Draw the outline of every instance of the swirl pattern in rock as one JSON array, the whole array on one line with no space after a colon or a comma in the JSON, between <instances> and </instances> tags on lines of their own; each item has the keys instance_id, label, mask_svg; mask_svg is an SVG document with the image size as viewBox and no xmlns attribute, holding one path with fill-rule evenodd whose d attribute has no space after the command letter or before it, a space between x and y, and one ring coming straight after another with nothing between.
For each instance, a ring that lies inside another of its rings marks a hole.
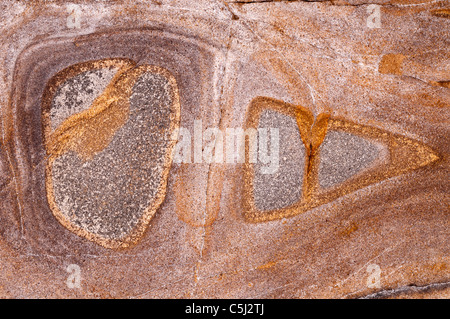
<instances>
[{"instance_id":1,"label":"swirl pattern in rock","mask_svg":"<svg viewBox=\"0 0 450 319\"><path fill-rule=\"evenodd\" d=\"M174 142L173 135L179 120L179 109L178 94L175 80L167 71L157 67L137 66L132 62L120 60L106 60L79 64L61 71L69 76L86 67L101 67L92 71L86 71L67 79L55 90L52 79L47 89L56 91L55 95L43 94L51 100L44 100L44 122L51 127L43 128L46 133L46 145L49 156L47 167L47 194L53 213L62 224L73 232L110 248L125 247L138 239L164 198ZM106 70L105 63L109 66Z\"/></svg>"}]
</instances>

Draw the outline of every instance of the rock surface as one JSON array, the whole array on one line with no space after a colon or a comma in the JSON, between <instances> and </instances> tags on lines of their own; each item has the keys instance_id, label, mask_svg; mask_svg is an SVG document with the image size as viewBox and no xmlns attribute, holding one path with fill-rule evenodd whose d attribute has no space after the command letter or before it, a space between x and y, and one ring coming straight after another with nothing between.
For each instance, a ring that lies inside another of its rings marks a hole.
<instances>
[{"instance_id":1,"label":"rock surface","mask_svg":"<svg viewBox=\"0 0 450 319\"><path fill-rule=\"evenodd\" d=\"M103 3L92 1L39 3L1 0L0 9L0 298L84 297L93 298L450 298L450 213L448 199L450 84L450 8L446 0L227 1L122 1ZM226 129L258 127L280 127L279 169L274 175L254 173L265 163L227 162L227 153L210 161L202 152L212 144L215 154L226 146ZM65 213L73 224L82 217L86 219L77 225L116 241L112 246L94 236L84 236L57 218L51 201L48 164L57 154L62 171L55 177L61 194L59 206L75 198L80 209L67 204ZM141 68L156 68L174 77L179 99L179 120L172 119L164 95L164 83L155 78L132 85ZM176 161L174 152L165 157L175 131L179 142L184 137L189 150L183 161ZM119 67L95 71L90 61L103 65L111 59L124 62ZM88 66L79 74L70 74L66 83L57 75L80 64ZM207 128L217 128L213 144L202 134ZM152 198L158 193L151 215L143 213ZM50 113L44 102L55 96ZM70 282L75 268L81 281ZM129 242L123 237L130 232L134 234ZM124 64L127 69L114 78ZM123 173L132 166L134 174ZM146 222L136 227L139 217ZM167 177L160 172L167 165Z\"/></svg>"}]
</instances>

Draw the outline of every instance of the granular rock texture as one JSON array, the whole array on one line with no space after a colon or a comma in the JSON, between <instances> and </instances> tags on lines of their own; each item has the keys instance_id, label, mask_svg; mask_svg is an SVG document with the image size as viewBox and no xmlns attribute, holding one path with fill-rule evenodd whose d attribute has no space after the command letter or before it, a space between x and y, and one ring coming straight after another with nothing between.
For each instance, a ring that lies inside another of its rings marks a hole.
<instances>
[{"instance_id":1,"label":"granular rock texture","mask_svg":"<svg viewBox=\"0 0 450 319\"><path fill-rule=\"evenodd\" d=\"M234 1L211 0L105 1L0 1L0 298L448 298L450 294L450 224L448 198L450 91L449 3L445 0ZM279 166L273 177L259 172L267 163L204 162L201 152L207 145L201 132L213 127L224 134L228 128L256 128L277 125L280 133ZM172 163L172 149L181 129L189 133L192 151L186 162ZM75 264L80 269L80 286L67 284Z\"/></svg>"},{"instance_id":2,"label":"granular rock texture","mask_svg":"<svg viewBox=\"0 0 450 319\"><path fill-rule=\"evenodd\" d=\"M83 161L75 152L69 152L55 159L52 164L50 180L53 185L55 203L70 222L91 233L110 239L120 239L133 230L137 225L145 210L149 208L157 196L163 180L166 160L166 153L171 141L171 106L173 102L168 81L162 75L145 73L134 84L130 98L130 106L128 118L124 126L117 130L107 147L90 161ZM68 98L67 107L73 101Z\"/></svg>"},{"instance_id":3,"label":"granular rock texture","mask_svg":"<svg viewBox=\"0 0 450 319\"><path fill-rule=\"evenodd\" d=\"M270 174L262 172L262 167L269 165L260 162L255 165L254 188L255 204L259 210L269 210L286 207L296 202L300 199L302 192L303 175L304 171L305 153L295 119L274 111L266 111L261 114L258 125L258 129L267 129L268 137L267 147L269 152L274 150L269 141L271 136L270 129L276 128L279 129L279 161L277 171Z\"/></svg>"},{"instance_id":4,"label":"granular rock texture","mask_svg":"<svg viewBox=\"0 0 450 319\"><path fill-rule=\"evenodd\" d=\"M67 80L60 86L59 86L52 102L52 105L50 111L50 121L52 130L56 129L62 122L70 116L85 110L89 108L94 100L96 98L102 93L117 71L117 69L104 68L91 71L86 71Z\"/></svg>"},{"instance_id":5,"label":"granular rock texture","mask_svg":"<svg viewBox=\"0 0 450 319\"><path fill-rule=\"evenodd\" d=\"M343 132L329 131L320 148L320 164L318 173L319 179L319 185L324 188L327 188L341 183L347 179L368 167L376 160L379 155L377 147L368 141L356 136Z\"/></svg>"}]
</instances>

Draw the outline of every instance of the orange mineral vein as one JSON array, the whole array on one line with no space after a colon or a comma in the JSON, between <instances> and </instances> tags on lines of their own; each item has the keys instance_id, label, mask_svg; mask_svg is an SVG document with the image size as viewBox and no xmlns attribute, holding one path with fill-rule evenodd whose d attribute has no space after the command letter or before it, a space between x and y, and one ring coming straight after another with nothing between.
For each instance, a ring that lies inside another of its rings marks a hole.
<instances>
[{"instance_id":1,"label":"orange mineral vein","mask_svg":"<svg viewBox=\"0 0 450 319\"><path fill-rule=\"evenodd\" d=\"M141 75L147 72L160 74L166 78L171 88L172 102L171 109L173 113L170 125L167 129L173 132L179 124L180 112L180 106L176 81L167 70L154 66L145 65L137 66L135 62L127 59L104 59L106 60L91 61L72 66L56 74L48 83L43 98L43 126L45 146L48 154L48 160L46 168L46 180L47 196L52 213L63 226L80 236L95 242L107 248L124 248L135 244L141 238L156 210L161 204L165 196L167 181L172 158L171 153L176 141L172 138L166 148L163 169L157 192L150 205L145 210L133 230L124 237L119 239L111 239L88 231L72 222L69 217L65 215L55 201L54 187L52 179L52 165L57 158L69 151L75 151L84 162L92 160L94 156L105 149L113 139L116 132L127 123L130 112L130 99L133 87ZM70 116L54 131L51 131L50 119L50 111L54 95L58 87L67 79L86 71L107 67L119 68L117 72L101 94L96 98L88 109Z\"/></svg>"},{"instance_id":2,"label":"orange mineral vein","mask_svg":"<svg viewBox=\"0 0 450 319\"><path fill-rule=\"evenodd\" d=\"M288 116L295 118L305 150L306 155L304 171L303 186L303 195L300 201L287 207L265 211L261 211L256 208L253 189L254 165L248 162L244 166L244 178L243 199L244 215L247 221L254 222L261 222L294 216L313 208L332 201L342 196L385 179L405 173L437 162L441 158L431 148L420 142L398 135L386 132L376 128L361 125L337 118L331 118L329 114L323 113L314 120L313 114L307 109L301 106L266 97L258 97L253 99L249 107L245 128L257 128L261 112L266 109L273 110ZM320 146L324 140L328 130L337 130L379 142L388 148L388 161L367 169L363 174L349 179L336 187L329 190L320 188L318 184L318 164L320 160ZM250 150L246 144L247 155Z\"/></svg>"}]
</instances>

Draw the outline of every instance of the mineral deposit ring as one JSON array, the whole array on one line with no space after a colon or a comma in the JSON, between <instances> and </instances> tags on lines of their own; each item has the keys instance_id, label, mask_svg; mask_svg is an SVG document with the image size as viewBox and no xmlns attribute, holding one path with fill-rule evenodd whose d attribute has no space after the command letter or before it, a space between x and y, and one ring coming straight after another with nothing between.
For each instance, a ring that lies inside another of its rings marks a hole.
<instances>
[{"instance_id":1,"label":"mineral deposit ring","mask_svg":"<svg viewBox=\"0 0 450 319\"><path fill-rule=\"evenodd\" d=\"M60 71L47 84L42 102L44 142L47 154L46 175L47 198L53 214L62 225L76 234L108 248L124 248L136 243L142 236L155 213L165 198L168 175L172 160L172 151L176 141L174 136L180 120L180 105L176 80L168 71L157 66L139 65L129 59L104 59L76 64Z\"/></svg>"}]
</instances>

